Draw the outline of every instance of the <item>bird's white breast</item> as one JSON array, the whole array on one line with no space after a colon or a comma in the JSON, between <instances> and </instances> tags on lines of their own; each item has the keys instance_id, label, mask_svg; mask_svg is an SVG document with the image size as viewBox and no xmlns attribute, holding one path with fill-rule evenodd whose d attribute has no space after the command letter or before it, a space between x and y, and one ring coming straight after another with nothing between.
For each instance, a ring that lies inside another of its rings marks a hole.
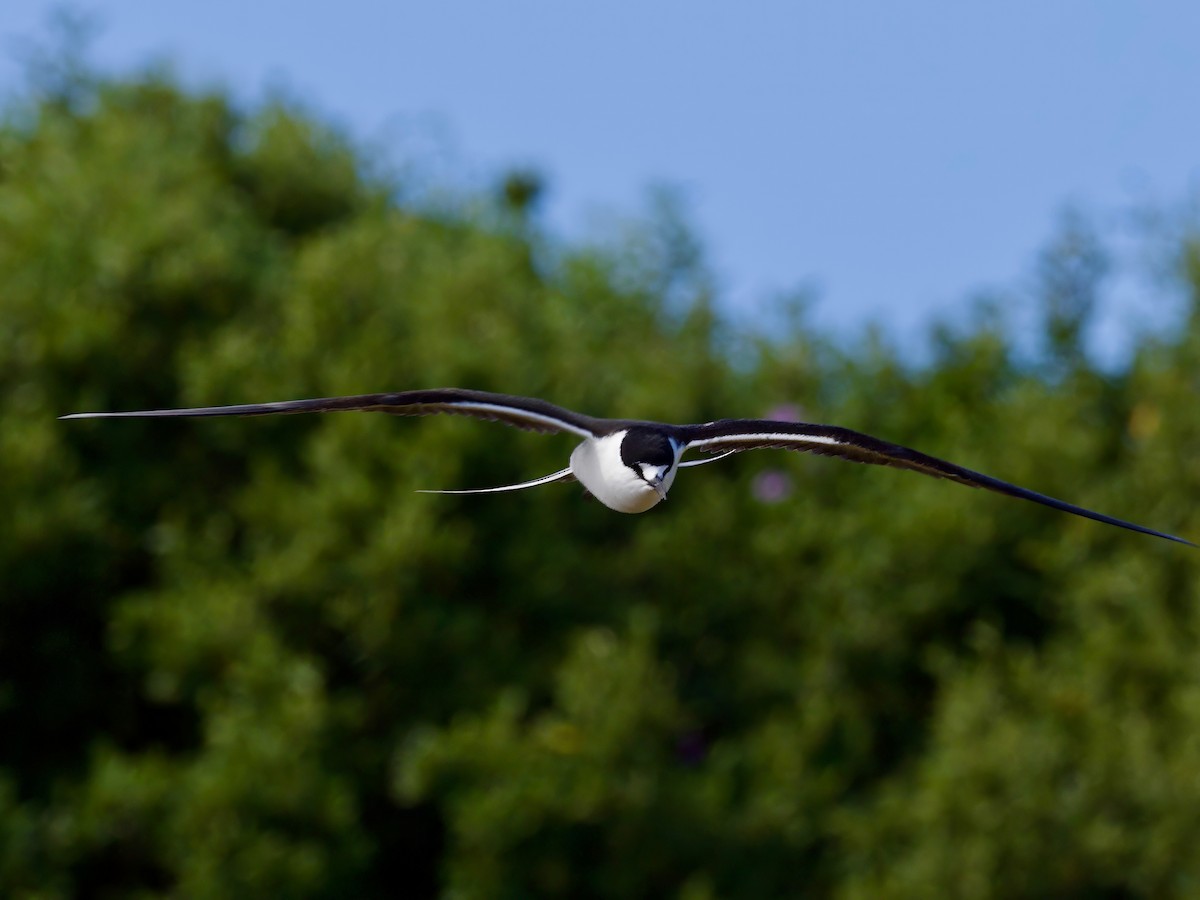
<instances>
[{"instance_id":1,"label":"bird's white breast","mask_svg":"<svg viewBox=\"0 0 1200 900\"><path fill-rule=\"evenodd\" d=\"M584 487L606 506L616 511L627 513L639 513L647 511L663 499L659 493L622 461L620 449L624 431L598 438L589 438L576 447L570 458L572 472ZM673 469L664 485L664 494L675 474Z\"/></svg>"}]
</instances>

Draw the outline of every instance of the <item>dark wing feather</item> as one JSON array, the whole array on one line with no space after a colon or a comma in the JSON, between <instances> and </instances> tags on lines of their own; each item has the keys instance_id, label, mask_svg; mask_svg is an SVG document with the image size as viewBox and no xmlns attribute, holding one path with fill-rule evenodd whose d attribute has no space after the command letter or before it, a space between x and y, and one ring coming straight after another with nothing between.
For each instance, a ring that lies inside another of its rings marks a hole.
<instances>
[{"instance_id":1,"label":"dark wing feather","mask_svg":"<svg viewBox=\"0 0 1200 900\"><path fill-rule=\"evenodd\" d=\"M619 427L614 421L586 416L539 399L479 391L451 388L227 406L72 414L60 418L171 417L249 416L345 411L371 411L402 415L455 414L496 421L537 432L569 432L585 437L607 434Z\"/></svg>"},{"instance_id":2,"label":"dark wing feather","mask_svg":"<svg viewBox=\"0 0 1200 900\"><path fill-rule=\"evenodd\" d=\"M908 469L932 476L949 479L968 486L982 488L1033 502L1089 519L1192 546L1192 542L1172 535L1098 513L991 477L903 446L894 444L848 429L835 426L765 420L724 420L707 424L680 426L674 433L692 449L717 452L770 448L787 449L836 457L856 462Z\"/></svg>"}]
</instances>

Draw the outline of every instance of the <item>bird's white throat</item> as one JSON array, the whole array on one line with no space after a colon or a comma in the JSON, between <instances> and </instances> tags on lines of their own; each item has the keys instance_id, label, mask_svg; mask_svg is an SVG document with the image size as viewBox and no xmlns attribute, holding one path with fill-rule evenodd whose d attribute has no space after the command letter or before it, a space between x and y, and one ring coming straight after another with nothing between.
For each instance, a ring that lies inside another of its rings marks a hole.
<instances>
[{"instance_id":1,"label":"bird's white throat","mask_svg":"<svg viewBox=\"0 0 1200 900\"><path fill-rule=\"evenodd\" d=\"M675 478L678 460L683 448L676 447L675 459L656 488L622 460L621 444L626 432L620 431L598 438L589 438L576 447L570 458L572 472L582 485L604 505L616 511L627 513L645 512L663 500Z\"/></svg>"}]
</instances>

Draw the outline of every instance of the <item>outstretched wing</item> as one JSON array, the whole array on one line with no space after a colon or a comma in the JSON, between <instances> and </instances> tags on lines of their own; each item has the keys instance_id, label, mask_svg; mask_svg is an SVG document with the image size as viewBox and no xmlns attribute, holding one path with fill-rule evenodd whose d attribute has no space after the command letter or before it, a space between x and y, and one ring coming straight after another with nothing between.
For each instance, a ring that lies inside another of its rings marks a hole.
<instances>
[{"instance_id":1,"label":"outstretched wing","mask_svg":"<svg viewBox=\"0 0 1200 900\"><path fill-rule=\"evenodd\" d=\"M402 415L455 414L496 421L537 432L568 432L584 438L604 435L616 429L613 421L586 416L539 399L479 391L451 388L226 406L113 412L77 413L60 418L177 417L249 416L345 411L371 411Z\"/></svg>"},{"instance_id":2,"label":"outstretched wing","mask_svg":"<svg viewBox=\"0 0 1200 900\"><path fill-rule=\"evenodd\" d=\"M1089 519L1192 546L1197 546L1184 539L1083 508L991 477L917 451L841 427L769 420L722 420L706 424L679 426L674 433L692 449L714 452L735 452L753 449L780 448L836 457L855 462L909 469L930 476L949 479L968 486L982 488L1033 502Z\"/></svg>"}]
</instances>

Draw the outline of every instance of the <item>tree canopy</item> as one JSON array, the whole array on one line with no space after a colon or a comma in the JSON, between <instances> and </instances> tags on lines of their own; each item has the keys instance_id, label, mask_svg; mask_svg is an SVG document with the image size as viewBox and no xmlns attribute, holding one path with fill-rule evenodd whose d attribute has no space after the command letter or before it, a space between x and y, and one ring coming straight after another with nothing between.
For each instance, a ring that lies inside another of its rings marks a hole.
<instances>
[{"instance_id":1,"label":"tree canopy","mask_svg":"<svg viewBox=\"0 0 1200 900\"><path fill-rule=\"evenodd\" d=\"M239 420L57 421L71 411L235 403L452 385L540 396L589 413L685 421L791 412L869 432L1101 511L1200 538L1200 246L1189 236L1171 247L1188 308L1170 333L1141 335L1121 366L1098 367L1085 350L1104 249L1073 219L1042 259L1039 351L1001 314L936 332L930 361L914 362L878 336L839 345L783 309L770 330L729 320L686 220L668 200L610 242L569 245L538 224L536 176L517 172L495 192L431 202L314 114L282 100L242 109L221 93L182 88L162 76L135 76L18 97L0 121L0 370L0 894L11 897L842 897L1195 896L1200 871L1200 552L944 482L784 452L749 454L682 474L668 502L642 517L618 516L565 485L496 498L420 495L415 489L497 485L561 469L572 442L478 422L355 414Z\"/></svg>"}]
</instances>

